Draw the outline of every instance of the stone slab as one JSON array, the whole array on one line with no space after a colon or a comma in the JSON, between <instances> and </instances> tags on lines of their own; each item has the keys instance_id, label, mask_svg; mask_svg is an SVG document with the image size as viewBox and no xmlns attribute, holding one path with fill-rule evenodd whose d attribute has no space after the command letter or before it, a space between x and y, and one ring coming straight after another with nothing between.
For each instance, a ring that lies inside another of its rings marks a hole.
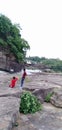
<instances>
[{"instance_id":1,"label":"stone slab","mask_svg":"<svg viewBox=\"0 0 62 130\"><path fill-rule=\"evenodd\" d=\"M17 98L15 97L11 97L7 96L9 97L0 97L0 130L11 130L12 127L17 117L19 106L19 101L21 101Z\"/></svg>"}]
</instances>

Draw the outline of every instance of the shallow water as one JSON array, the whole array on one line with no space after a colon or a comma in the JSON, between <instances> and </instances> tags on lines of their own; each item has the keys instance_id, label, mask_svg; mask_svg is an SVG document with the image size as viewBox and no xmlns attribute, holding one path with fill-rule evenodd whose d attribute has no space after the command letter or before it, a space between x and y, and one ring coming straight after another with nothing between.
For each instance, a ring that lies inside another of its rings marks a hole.
<instances>
[{"instance_id":1,"label":"shallow water","mask_svg":"<svg viewBox=\"0 0 62 130\"><path fill-rule=\"evenodd\" d=\"M26 69L27 74L29 75L33 73L41 73L41 70L36 70L38 69L34 70L30 69Z\"/></svg>"}]
</instances>

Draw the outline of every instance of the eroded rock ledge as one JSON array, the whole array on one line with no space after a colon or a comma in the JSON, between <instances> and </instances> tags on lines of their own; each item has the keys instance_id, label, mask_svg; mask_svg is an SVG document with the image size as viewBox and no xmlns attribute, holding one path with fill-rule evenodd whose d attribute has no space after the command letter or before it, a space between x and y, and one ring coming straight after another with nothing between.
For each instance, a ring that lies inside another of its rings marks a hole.
<instances>
[{"instance_id":1,"label":"eroded rock ledge","mask_svg":"<svg viewBox=\"0 0 62 130\"><path fill-rule=\"evenodd\" d=\"M42 104L44 101L45 97L48 93L52 92L54 93L51 99L51 103L56 106L62 108L62 91L61 86L59 86L58 87L59 83L61 84L59 85L62 85L62 82L61 83L60 80L61 77L61 81L62 81L62 75L59 76L55 75L57 77L53 78L55 77L51 74L52 75L48 74L50 75L38 75L34 76L35 79L33 80L33 76L30 77L30 81L29 81L25 84L24 89L23 91L20 91L19 87L18 87L20 83L20 81L17 87L11 90L9 90L8 86L7 88L8 83L7 83L7 77L8 79L9 81L10 77L8 77L9 76L5 74L4 77L5 78L6 78L5 80L4 78L4 84L3 82L0 78L1 82L0 91L0 130L11 130L15 121L16 121L18 114L19 108L20 96L22 92L26 90L26 91L30 91L35 95L36 95L41 102ZM3 78L3 75L2 76Z\"/></svg>"},{"instance_id":2,"label":"eroded rock ledge","mask_svg":"<svg viewBox=\"0 0 62 130\"><path fill-rule=\"evenodd\" d=\"M18 91L20 92L11 93L13 94L8 94L0 95L0 105L1 103L0 110L0 130L12 130L10 129L14 126L13 125L17 118L17 116L19 109L20 96L23 91L25 91L24 89L22 92ZM36 89L32 90L28 89L25 90L32 91L33 94L36 95L41 102L42 103L43 103L45 98L48 93L54 92L53 96L51 98L51 103L56 106L62 108L62 89L59 89L50 88L46 89Z\"/></svg>"}]
</instances>

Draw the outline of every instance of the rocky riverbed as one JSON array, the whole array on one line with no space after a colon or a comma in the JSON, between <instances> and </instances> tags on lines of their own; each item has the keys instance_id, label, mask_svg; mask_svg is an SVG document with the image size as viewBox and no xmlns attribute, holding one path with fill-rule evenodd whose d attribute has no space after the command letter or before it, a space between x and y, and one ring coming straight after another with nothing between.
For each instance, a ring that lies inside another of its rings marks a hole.
<instances>
[{"instance_id":1,"label":"rocky riverbed","mask_svg":"<svg viewBox=\"0 0 62 130\"><path fill-rule=\"evenodd\" d=\"M62 109L61 105L62 101L62 91L61 93L62 87L62 74L42 73L32 73L31 75L27 75L27 77L25 81L23 90L21 91L19 87L20 87L20 85L21 73L10 74L2 72L4 73L1 73L0 71L0 130L62 130ZM42 93L43 91L43 96L45 96L45 93L52 89L55 89L55 94L53 98L51 99L51 103L45 103L44 100L41 100L43 107L42 111L38 112L37 112L34 114L29 114L25 115L21 113L20 115L19 110L20 95L23 91L28 90L35 93L38 97L38 93L36 93L40 90L41 92L39 97L44 99L44 97L42 97ZM17 83L15 88L11 89L10 87L9 89L10 78L11 80L12 76L17 76L19 79ZM57 99L58 102L57 103L55 99ZM59 91L59 95L58 93ZM17 126L16 124L17 122Z\"/></svg>"}]
</instances>

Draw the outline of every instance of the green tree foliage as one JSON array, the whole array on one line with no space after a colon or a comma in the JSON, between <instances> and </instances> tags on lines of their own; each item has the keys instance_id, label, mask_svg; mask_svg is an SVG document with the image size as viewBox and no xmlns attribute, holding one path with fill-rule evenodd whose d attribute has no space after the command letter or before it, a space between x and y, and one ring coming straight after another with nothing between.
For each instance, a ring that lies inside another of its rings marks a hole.
<instances>
[{"instance_id":1,"label":"green tree foliage","mask_svg":"<svg viewBox=\"0 0 62 130\"><path fill-rule=\"evenodd\" d=\"M27 50L31 48L30 47L27 41L26 40L21 38L20 30L20 26L17 24L12 24L11 20L5 16L1 14L0 15L0 48L4 54L4 55L9 56L9 57L14 56L17 62L23 61L26 55Z\"/></svg>"},{"instance_id":2,"label":"green tree foliage","mask_svg":"<svg viewBox=\"0 0 62 130\"><path fill-rule=\"evenodd\" d=\"M58 59L51 59L53 58L50 59L43 57L40 58L36 56L34 57L27 57L27 60L29 60L34 63L37 62L35 63L40 63L40 65L44 65L48 67L50 69L54 70L56 72L62 72L62 60Z\"/></svg>"},{"instance_id":3,"label":"green tree foliage","mask_svg":"<svg viewBox=\"0 0 62 130\"><path fill-rule=\"evenodd\" d=\"M45 59L43 62L43 64L48 65L49 68L57 72L60 71L58 72L62 71L62 60L56 59Z\"/></svg>"},{"instance_id":4,"label":"green tree foliage","mask_svg":"<svg viewBox=\"0 0 62 130\"><path fill-rule=\"evenodd\" d=\"M34 57L29 57L25 59L32 61L30 62L34 62L39 63L41 60L42 59L37 56L32 56Z\"/></svg>"}]
</instances>

